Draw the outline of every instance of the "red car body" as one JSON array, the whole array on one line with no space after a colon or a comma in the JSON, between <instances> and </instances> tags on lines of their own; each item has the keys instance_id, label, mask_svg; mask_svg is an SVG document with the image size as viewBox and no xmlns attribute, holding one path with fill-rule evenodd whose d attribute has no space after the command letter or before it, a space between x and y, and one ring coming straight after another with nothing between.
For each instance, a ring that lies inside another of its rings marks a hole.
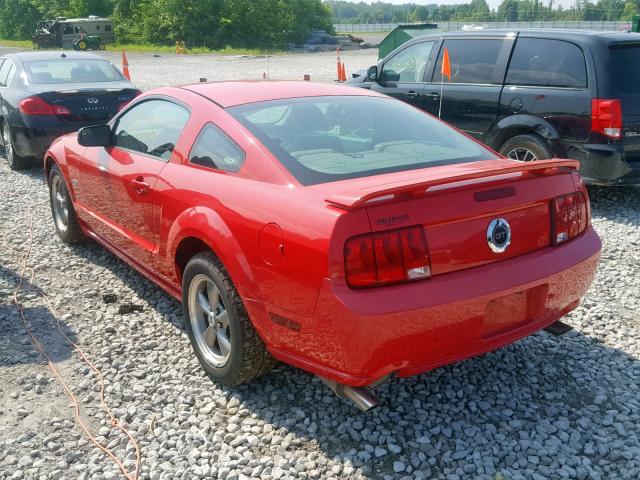
<instances>
[{"instance_id":1,"label":"red car body","mask_svg":"<svg viewBox=\"0 0 640 480\"><path fill-rule=\"evenodd\" d=\"M412 375L503 346L545 327L576 307L589 287L597 267L601 243L589 220L576 237L554 246L554 199L580 191L588 209L585 190L574 161L556 160L522 163L502 158L384 174L307 186L302 186L263 143L224 109L232 106L285 98L320 96L381 96L371 92L346 87L294 82L231 82L156 89L137 98L132 106L151 96L172 98L189 107L191 114L168 162L158 162L150 157L115 148L80 147L74 135L64 136L51 146L45 157L46 173L57 163L65 178L83 231L175 297L181 298L182 271L190 257L206 248L214 252L226 267L258 332L273 357L316 374L352 386L369 385L387 374ZM370 288L351 288L345 278L345 244L350 238L417 225L424 232L430 260L430 279ZM246 161L237 173L216 171L187 163L188 153L198 134L208 121L216 124L245 151ZM487 224L499 216L511 224L512 238L509 250L495 254L487 245Z\"/></svg>"}]
</instances>

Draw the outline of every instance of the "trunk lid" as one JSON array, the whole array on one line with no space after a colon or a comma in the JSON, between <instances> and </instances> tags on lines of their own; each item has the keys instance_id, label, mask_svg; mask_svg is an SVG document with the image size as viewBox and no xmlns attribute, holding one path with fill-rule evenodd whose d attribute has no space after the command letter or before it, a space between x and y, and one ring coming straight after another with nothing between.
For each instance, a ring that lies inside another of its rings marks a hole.
<instances>
[{"instance_id":1,"label":"trunk lid","mask_svg":"<svg viewBox=\"0 0 640 480\"><path fill-rule=\"evenodd\" d=\"M551 242L551 200L555 197L576 191L571 173L579 164L571 160L552 160L524 163L507 160L495 160L429 168L423 171L403 172L380 177L368 177L355 189L347 190L333 184L320 186L327 190L326 202L337 208L351 210L365 208L372 232L417 225L423 225L430 256L432 276L490 263L524 254L549 246ZM511 243L503 253L496 253L491 249L487 237L490 223L497 218L506 220L510 225Z\"/></svg>"},{"instance_id":2,"label":"trunk lid","mask_svg":"<svg viewBox=\"0 0 640 480\"><path fill-rule=\"evenodd\" d=\"M63 122L106 123L125 105L138 95L139 91L133 88L97 88L78 88L43 91L36 94L47 103L59 107L66 107L71 114L58 115L58 119Z\"/></svg>"}]
</instances>

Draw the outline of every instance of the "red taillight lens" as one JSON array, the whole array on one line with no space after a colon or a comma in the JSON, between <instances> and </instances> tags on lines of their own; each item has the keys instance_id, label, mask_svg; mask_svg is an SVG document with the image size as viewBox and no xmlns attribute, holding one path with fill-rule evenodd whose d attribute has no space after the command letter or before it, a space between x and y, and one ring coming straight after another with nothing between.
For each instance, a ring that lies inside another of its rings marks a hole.
<instances>
[{"instance_id":1,"label":"red taillight lens","mask_svg":"<svg viewBox=\"0 0 640 480\"><path fill-rule=\"evenodd\" d=\"M586 230L589 221L588 216L588 200L582 192L575 192L570 194L557 197L552 200L552 244L557 245L575 237Z\"/></svg>"},{"instance_id":2,"label":"red taillight lens","mask_svg":"<svg viewBox=\"0 0 640 480\"><path fill-rule=\"evenodd\" d=\"M417 226L397 230L368 234L350 238L345 245L345 269L347 285L354 288L372 287L413 281L431 277L430 260L425 237L422 227Z\"/></svg>"},{"instance_id":3,"label":"red taillight lens","mask_svg":"<svg viewBox=\"0 0 640 480\"><path fill-rule=\"evenodd\" d=\"M22 114L34 116L39 115L69 115L71 113L67 107L59 105L52 105L46 102L41 98L37 96L31 96L33 97L28 97L22 100L19 105L19 109Z\"/></svg>"},{"instance_id":4,"label":"red taillight lens","mask_svg":"<svg viewBox=\"0 0 640 480\"><path fill-rule=\"evenodd\" d=\"M618 99L592 99L592 131L600 133L612 139L620 139L622 136L622 112L621 101Z\"/></svg>"}]
</instances>

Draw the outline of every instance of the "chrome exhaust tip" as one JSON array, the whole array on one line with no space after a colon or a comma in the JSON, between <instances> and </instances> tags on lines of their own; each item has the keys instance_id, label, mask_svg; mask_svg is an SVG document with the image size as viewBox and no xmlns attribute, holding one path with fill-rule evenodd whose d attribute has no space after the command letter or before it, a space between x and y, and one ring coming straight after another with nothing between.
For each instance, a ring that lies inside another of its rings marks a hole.
<instances>
[{"instance_id":1,"label":"chrome exhaust tip","mask_svg":"<svg viewBox=\"0 0 640 480\"><path fill-rule=\"evenodd\" d=\"M357 408L364 412L369 411L379 406L379 401L371 391L366 387L354 387L339 383L335 381L320 377L323 382L332 389L337 396L351 400Z\"/></svg>"}]
</instances>

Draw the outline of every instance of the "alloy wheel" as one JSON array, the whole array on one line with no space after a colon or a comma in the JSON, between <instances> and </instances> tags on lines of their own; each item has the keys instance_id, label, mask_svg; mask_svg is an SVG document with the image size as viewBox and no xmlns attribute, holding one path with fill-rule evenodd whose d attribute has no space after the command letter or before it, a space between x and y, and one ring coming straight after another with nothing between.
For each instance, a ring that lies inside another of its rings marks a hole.
<instances>
[{"instance_id":1,"label":"alloy wheel","mask_svg":"<svg viewBox=\"0 0 640 480\"><path fill-rule=\"evenodd\" d=\"M4 146L5 156L10 165L13 163L13 155L14 155L10 132L8 124L7 125L6 120L3 125L2 134L3 144Z\"/></svg>"},{"instance_id":2,"label":"alloy wheel","mask_svg":"<svg viewBox=\"0 0 640 480\"><path fill-rule=\"evenodd\" d=\"M69 220L69 206L67 200L67 190L63 180L59 175L55 175L52 180L51 187L51 198L54 216L54 220L59 231L63 233L67 231Z\"/></svg>"},{"instance_id":3,"label":"alloy wheel","mask_svg":"<svg viewBox=\"0 0 640 480\"><path fill-rule=\"evenodd\" d=\"M517 147L508 152L507 157L511 159L524 162L533 161L537 160L536 155L530 150L524 147Z\"/></svg>"},{"instance_id":4,"label":"alloy wheel","mask_svg":"<svg viewBox=\"0 0 640 480\"><path fill-rule=\"evenodd\" d=\"M198 274L190 282L188 293L189 319L194 336L199 349L206 361L216 368L223 368L228 361L231 353L231 333L228 312L224 304L219 290L208 275Z\"/></svg>"}]
</instances>

